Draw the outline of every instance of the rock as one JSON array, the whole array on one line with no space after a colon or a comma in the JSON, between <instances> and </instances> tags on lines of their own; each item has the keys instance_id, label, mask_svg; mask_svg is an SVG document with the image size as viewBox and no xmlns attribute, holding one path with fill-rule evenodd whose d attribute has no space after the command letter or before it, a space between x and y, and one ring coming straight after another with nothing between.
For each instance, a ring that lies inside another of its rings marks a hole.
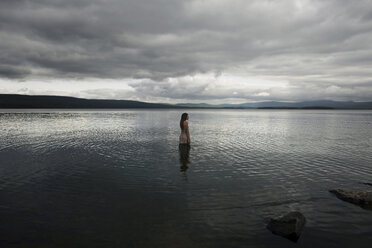
<instances>
[{"instance_id":1,"label":"rock","mask_svg":"<svg viewBox=\"0 0 372 248\"><path fill-rule=\"evenodd\" d=\"M372 192L370 191L345 191L341 189L333 189L335 190L331 190L328 192L335 194L339 199L358 205L363 208L365 209L372 210Z\"/></svg>"},{"instance_id":2,"label":"rock","mask_svg":"<svg viewBox=\"0 0 372 248\"><path fill-rule=\"evenodd\" d=\"M277 219L271 219L267 227L273 234L279 235L288 239L295 242L299 239L302 230L305 225L306 221L306 218L299 212L291 212Z\"/></svg>"},{"instance_id":3,"label":"rock","mask_svg":"<svg viewBox=\"0 0 372 248\"><path fill-rule=\"evenodd\" d=\"M364 182L365 183L361 183L367 185L372 186L372 183L368 183Z\"/></svg>"}]
</instances>

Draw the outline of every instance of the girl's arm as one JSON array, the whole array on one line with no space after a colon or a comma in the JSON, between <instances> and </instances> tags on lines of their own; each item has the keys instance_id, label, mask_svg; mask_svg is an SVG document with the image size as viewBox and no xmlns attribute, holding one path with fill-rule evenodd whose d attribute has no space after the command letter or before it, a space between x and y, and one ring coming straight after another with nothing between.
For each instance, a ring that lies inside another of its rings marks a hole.
<instances>
[{"instance_id":1,"label":"girl's arm","mask_svg":"<svg viewBox=\"0 0 372 248\"><path fill-rule=\"evenodd\" d=\"M186 129L187 139L187 143L190 144L191 142L189 130L188 123L189 122L185 121L185 125L184 123Z\"/></svg>"}]
</instances>

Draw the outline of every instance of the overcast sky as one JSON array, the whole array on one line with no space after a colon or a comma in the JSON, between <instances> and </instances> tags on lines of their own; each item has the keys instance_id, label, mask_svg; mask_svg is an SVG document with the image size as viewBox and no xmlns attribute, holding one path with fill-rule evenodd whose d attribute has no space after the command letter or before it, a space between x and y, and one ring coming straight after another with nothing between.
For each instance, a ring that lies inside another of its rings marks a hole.
<instances>
[{"instance_id":1,"label":"overcast sky","mask_svg":"<svg viewBox=\"0 0 372 248\"><path fill-rule=\"evenodd\" d=\"M183 102L236 103L273 100L286 101L317 100L321 99L338 100L372 101L372 0L312 0L289 0L285 1L263 0L117 0L0 0L0 93L64 95L89 98L129 99L153 102Z\"/></svg>"}]
</instances>

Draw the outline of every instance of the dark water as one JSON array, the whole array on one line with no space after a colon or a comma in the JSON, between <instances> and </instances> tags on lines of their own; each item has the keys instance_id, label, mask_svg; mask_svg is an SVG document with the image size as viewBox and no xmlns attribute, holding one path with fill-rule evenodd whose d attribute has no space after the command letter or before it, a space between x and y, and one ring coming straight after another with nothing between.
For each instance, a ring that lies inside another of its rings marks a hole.
<instances>
[{"instance_id":1,"label":"dark water","mask_svg":"<svg viewBox=\"0 0 372 248\"><path fill-rule=\"evenodd\" d=\"M372 212L338 199L327 191L332 188L372 190L371 186L359 182L372 182L372 111L337 111L205 110L189 110L192 147L179 150L178 143L180 111L166 110L100 111L68 111L42 110L11 111L1 110L0 120L0 247L244 247L372 247ZM300 211L307 217L307 223L297 244L272 234L265 228L268 220L294 210Z\"/></svg>"}]
</instances>

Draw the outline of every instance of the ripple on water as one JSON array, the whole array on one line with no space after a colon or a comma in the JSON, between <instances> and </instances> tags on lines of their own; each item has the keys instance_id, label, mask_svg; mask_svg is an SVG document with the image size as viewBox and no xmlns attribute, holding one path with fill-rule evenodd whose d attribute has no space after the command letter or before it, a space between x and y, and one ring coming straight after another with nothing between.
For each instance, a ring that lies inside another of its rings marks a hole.
<instances>
[{"instance_id":1,"label":"ripple on water","mask_svg":"<svg viewBox=\"0 0 372 248\"><path fill-rule=\"evenodd\" d=\"M300 210L309 219L301 246L325 245L343 247L352 239L358 238L360 247L367 247L371 240L371 213L356 206L342 201L328 193L328 188L342 186L369 189L369 186L358 183L372 179L372 167L371 138L368 134L372 124L372 112L324 111L212 111L190 110L190 126L192 138L192 146L188 155L188 168L180 170L182 158L178 148L179 111L47 111L28 113L0 113L0 154L1 158L0 175L0 216L9 227L3 232L8 236L0 240L16 242L16 236L24 236L25 240L44 241L51 246L66 239L76 244L73 228L84 233L80 238L86 245L96 238L106 244L114 245L112 239L130 246L142 239L160 244L172 244L172 238L167 237L159 238L161 233L172 233L177 241L191 236L189 244L209 246L223 245L240 247L249 244L259 247L281 247L291 245L275 238L265 229L265 221L289 211ZM131 233L123 240L122 232ZM26 246L27 242L21 242L18 247ZM40 230L35 233L28 230ZM111 237L108 241L104 236Z\"/></svg>"}]
</instances>

